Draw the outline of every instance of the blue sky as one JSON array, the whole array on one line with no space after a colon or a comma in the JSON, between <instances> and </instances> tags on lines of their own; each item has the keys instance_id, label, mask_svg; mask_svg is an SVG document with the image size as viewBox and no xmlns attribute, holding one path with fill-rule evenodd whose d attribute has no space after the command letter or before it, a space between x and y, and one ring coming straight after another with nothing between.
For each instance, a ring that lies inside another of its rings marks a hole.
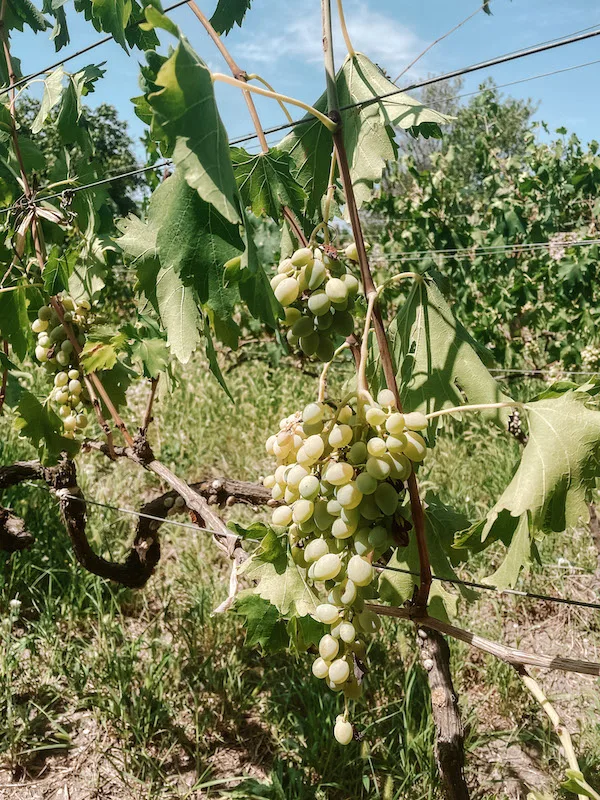
<instances>
[{"instance_id":1,"label":"blue sky","mask_svg":"<svg viewBox=\"0 0 600 800\"><path fill-rule=\"evenodd\" d=\"M240 66L250 72L258 72L280 91L309 102L317 99L323 88L319 0L255 0L241 30L237 26L227 38L227 44ZM402 80L401 84L451 70L593 26L600 27L600 7L593 0L492 0L493 17L481 13L430 52ZM366 53L395 77L423 48L477 8L480 0L345 0L348 25L355 49ZM553 129L563 125L586 141L600 137L599 78L600 64L512 87L505 91L516 97L531 97L539 103L537 118L547 121ZM72 72L87 64L106 61L107 73L89 99L90 103L111 102L128 122L132 137L140 137L144 125L133 115L129 99L138 93L139 62L144 58L138 50L128 55L111 41L66 66ZM475 91L482 80L492 76L499 84L600 58L600 37L486 70L466 78L463 92ZM73 8L71 0L65 5L70 20L71 44L57 55L47 34L13 33L13 53L22 59L23 72L34 72L101 37ZM184 6L171 14L180 26L212 70L227 72L224 63L191 11ZM251 132L253 128L238 90L221 86L217 87L221 113L231 138ZM258 105L264 128L285 121L277 103L260 97ZM217 0L198 0L200 7L210 16ZM338 64L344 56L342 40L338 32L336 49ZM167 47L171 38L161 31L161 44Z\"/></svg>"}]
</instances>

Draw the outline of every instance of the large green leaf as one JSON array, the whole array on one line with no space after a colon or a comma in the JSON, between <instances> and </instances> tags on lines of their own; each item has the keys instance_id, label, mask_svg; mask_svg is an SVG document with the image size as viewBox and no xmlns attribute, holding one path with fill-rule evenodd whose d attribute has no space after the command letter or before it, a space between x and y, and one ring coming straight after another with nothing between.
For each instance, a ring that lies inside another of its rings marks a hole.
<instances>
[{"instance_id":1,"label":"large green leaf","mask_svg":"<svg viewBox=\"0 0 600 800\"><path fill-rule=\"evenodd\" d=\"M0 338L7 340L19 359L25 359L29 343L29 324L27 312L27 304L25 286L20 285L10 290L0 292Z\"/></svg>"},{"instance_id":2,"label":"large green leaf","mask_svg":"<svg viewBox=\"0 0 600 800\"><path fill-rule=\"evenodd\" d=\"M588 499L600 472L600 412L587 393L579 389L571 390L526 404L529 438L515 475L485 520L457 539L458 545L481 549L481 545L501 539L508 547L505 559L498 569L487 581L502 588L514 585L522 567L530 561L535 535L546 532L561 532L589 521Z\"/></svg>"},{"instance_id":3,"label":"large green leaf","mask_svg":"<svg viewBox=\"0 0 600 800\"><path fill-rule=\"evenodd\" d=\"M244 204L258 217L265 214L277 221L281 218L281 206L287 206L293 209L302 209L306 194L291 173L293 163L289 154L281 152L276 147L266 153L250 154L241 148L232 148L231 153L235 176Z\"/></svg>"},{"instance_id":4,"label":"large green leaf","mask_svg":"<svg viewBox=\"0 0 600 800\"><path fill-rule=\"evenodd\" d=\"M289 643L289 637L286 630L286 626L277 608L255 594L249 592L238 596L234 608L235 613L243 617L246 630L246 645L251 646L260 645L265 652L276 652L286 648Z\"/></svg>"},{"instance_id":5,"label":"large green leaf","mask_svg":"<svg viewBox=\"0 0 600 800\"><path fill-rule=\"evenodd\" d=\"M219 34L227 34L236 24L241 27L245 14L250 8L252 0L218 0L217 6L210 20L211 24Z\"/></svg>"},{"instance_id":6,"label":"large green leaf","mask_svg":"<svg viewBox=\"0 0 600 800\"><path fill-rule=\"evenodd\" d=\"M282 616L304 616L315 613L319 600L306 581L305 572L294 563L289 552L289 548L272 533L266 535L255 552L243 565L240 571L247 579L258 582L253 592L275 606Z\"/></svg>"},{"instance_id":7,"label":"large green leaf","mask_svg":"<svg viewBox=\"0 0 600 800\"><path fill-rule=\"evenodd\" d=\"M482 404L510 401L479 357L485 354L455 317L435 283L427 278L415 283L388 331L392 355L399 380L403 405L407 410L427 413L464 404L466 398L469 403ZM505 427L510 413L508 408L483 412L486 417ZM429 429L433 433L438 423L435 419Z\"/></svg>"},{"instance_id":8,"label":"large green leaf","mask_svg":"<svg viewBox=\"0 0 600 800\"><path fill-rule=\"evenodd\" d=\"M38 134L42 129L49 113L59 103L62 96L62 86L65 75L62 65L44 79L44 94L37 114L32 124L32 134Z\"/></svg>"},{"instance_id":9,"label":"large green leaf","mask_svg":"<svg viewBox=\"0 0 600 800\"><path fill-rule=\"evenodd\" d=\"M157 124L167 140L175 164L183 173L188 184L195 189L203 200L215 206L216 210L232 223L240 222L237 188L230 158L227 134L218 112L210 70L193 50L188 42L175 27L154 9L150 7L145 10L151 24L166 26L170 32L179 36L179 42L175 50L159 69L155 81L157 90L149 92L147 99L155 114Z\"/></svg>"},{"instance_id":10,"label":"large green leaf","mask_svg":"<svg viewBox=\"0 0 600 800\"><path fill-rule=\"evenodd\" d=\"M433 574L440 578L454 579L458 577L453 566L453 561L456 557L456 551L452 552L453 537L455 532L464 530L469 524L468 519L458 512L444 505L437 497L426 497L425 513L426 529L426 537ZM401 605L413 597L414 587L418 585L419 559L415 534L411 532L408 546L396 550L387 565L390 569L381 573L379 588L381 598L393 605ZM458 594L448 591L439 580L433 580L430 593L429 608L432 615L441 619L450 619L457 615ZM458 584L458 589L465 599L472 600L475 594L466 587ZM393 569L405 570L416 575L403 572L394 572Z\"/></svg>"},{"instance_id":11,"label":"large green leaf","mask_svg":"<svg viewBox=\"0 0 600 800\"><path fill-rule=\"evenodd\" d=\"M120 44L127 52L127 45L124 30L128 22L131 7L131 3L126 0L92 0L92 17L100 29L112 35L116 42Z\"/></svg>"},{"instance_id":12,"label":"large green leaf","mask_svg":"<svg viewBox=\"0 0 600 800\"><path fill-rule=\"evenodd\" d=\"M62 423L57 415L39 402L34 395L27 391L22 394L17 407L18 416L15 422L17 429L37 447L41 460L45 463L55 463L60 453L65 452L72 456L79 450L78 442L61 436Z\"/></svg>"}]
</instances>

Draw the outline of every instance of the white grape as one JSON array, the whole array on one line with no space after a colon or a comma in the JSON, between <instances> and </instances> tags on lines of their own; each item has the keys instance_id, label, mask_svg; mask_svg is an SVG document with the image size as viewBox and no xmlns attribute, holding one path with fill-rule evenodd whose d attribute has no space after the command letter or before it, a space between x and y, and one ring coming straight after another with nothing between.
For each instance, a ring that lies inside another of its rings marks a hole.
<instances>
[{"instance_id":1,"label":"white grape","mask_svg":"<svg viewBox=\"0 0 600 800\"><path fill-rule=\"evenodd\" d=\"M353 739L354 734L352 725L341 715L337 717L334 727L334 736L337 742L342 745L348 745Z\"/></svg>"},{"instance_id":2,"label":"white grape","mask_svg":"<svg viewBox=\"0 0 600 800\"><path fill-rule=\"evenodd\" d=\"M339 641L329 634L325 634L321 639L319 643L319 653L322 658L327 661L333 660L337 655L339 651Z\"/></svg>"},{"instance_id":3,"label":"white grape","mask_svg":"<svg viewBox=\"0 0 600 800\"><path fill-rule=\"evenodd\" d=\"M273 525L283 527L289 525L292 520L292 514L293 516L292 508L286 505L275 508L273 512L272 517L272 521Z\"/></svg>"},{"instance_id":4,"label":"white grape","mask_svg":"<svg viewBox=\"0 0 600 800\"><path fill-rule=\"evenodd\" d=\"M367 586L373 580L373 568L370 562L358 555L354 555L348 562L347 571L348 577L358 586Z\"/></svg>"},{"instance_id":5,"label":"white grape","mask_svg":"<svg viewBox=\"0 0 600 800\"><path fill-rule=\"evenodd\" d=\"M342 563L340 558L337 554L329 553L330 554L323 555L315 564L314 576L316 580L329 580L335 578L342 568Z\"/></svg>"},{"instance_id":6,"label":"white grape","mask_svg":"<svg viewBox=\"0 0 600 800\"><path fill-rule=\"evenodd\" d=\"M312 664L312 671L315 676L320 679L324 679L328 677L329 667L326 661L322 657L318 657Z\"/></svg>"},{"instance_id":7,"label":"white grape","mask_svg":"<svg viewBox=\"0 0 600 800\"><path fill-rule=\"evenodd\" d=\"M321 622L331 625L338 621L339 617L338 609L333 604L324 603L317 606L316 615Z\"/></svg>"}]
</instances>

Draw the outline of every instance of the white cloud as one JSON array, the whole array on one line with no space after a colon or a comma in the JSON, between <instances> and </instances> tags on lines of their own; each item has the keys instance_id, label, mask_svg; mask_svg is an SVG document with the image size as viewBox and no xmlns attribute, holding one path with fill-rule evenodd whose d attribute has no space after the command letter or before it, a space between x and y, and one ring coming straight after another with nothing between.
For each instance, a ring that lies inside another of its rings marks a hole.
<instances>
[{"instance_id":1,"label":"white cloud","mask_svg":"<svg viewBox=\"0 0 600 800\"><path fill-rule=\"evenodd\" d=\"M347 3L346 14L347 25L354 48L366 54L388 72L394 75L406 65L426 46L413 31L387 15L374 10L363 0ZM315 7L315 11L286 23L279 18L279 14L271 15L269 28L245 40L241 48L248 63L273 65L284 59L296 59L313 64L322 62L321 26L320 15ZM340 63L345 52L341 29L336 19L333 36L336 52L336 63Z\"/></svg>"}]
</instances>

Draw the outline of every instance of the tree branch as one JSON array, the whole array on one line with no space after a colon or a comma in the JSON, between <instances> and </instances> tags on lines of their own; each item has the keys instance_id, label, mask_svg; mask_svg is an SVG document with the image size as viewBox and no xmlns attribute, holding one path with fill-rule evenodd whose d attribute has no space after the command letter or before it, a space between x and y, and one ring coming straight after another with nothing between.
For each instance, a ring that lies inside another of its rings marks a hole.
<instances>
[{"instance_id":1,"label":"tree branch","mask_svg":"<svg viewBox=\"0 0 600 800\"><path fill-rule=\"evenodd\" d=\"M24 521L19 517L15 515L7 509L0 507L0 550L11 553L23 550L28 548L34 543L34 537L26 530Z\"/></svg>"}]
</instances>

